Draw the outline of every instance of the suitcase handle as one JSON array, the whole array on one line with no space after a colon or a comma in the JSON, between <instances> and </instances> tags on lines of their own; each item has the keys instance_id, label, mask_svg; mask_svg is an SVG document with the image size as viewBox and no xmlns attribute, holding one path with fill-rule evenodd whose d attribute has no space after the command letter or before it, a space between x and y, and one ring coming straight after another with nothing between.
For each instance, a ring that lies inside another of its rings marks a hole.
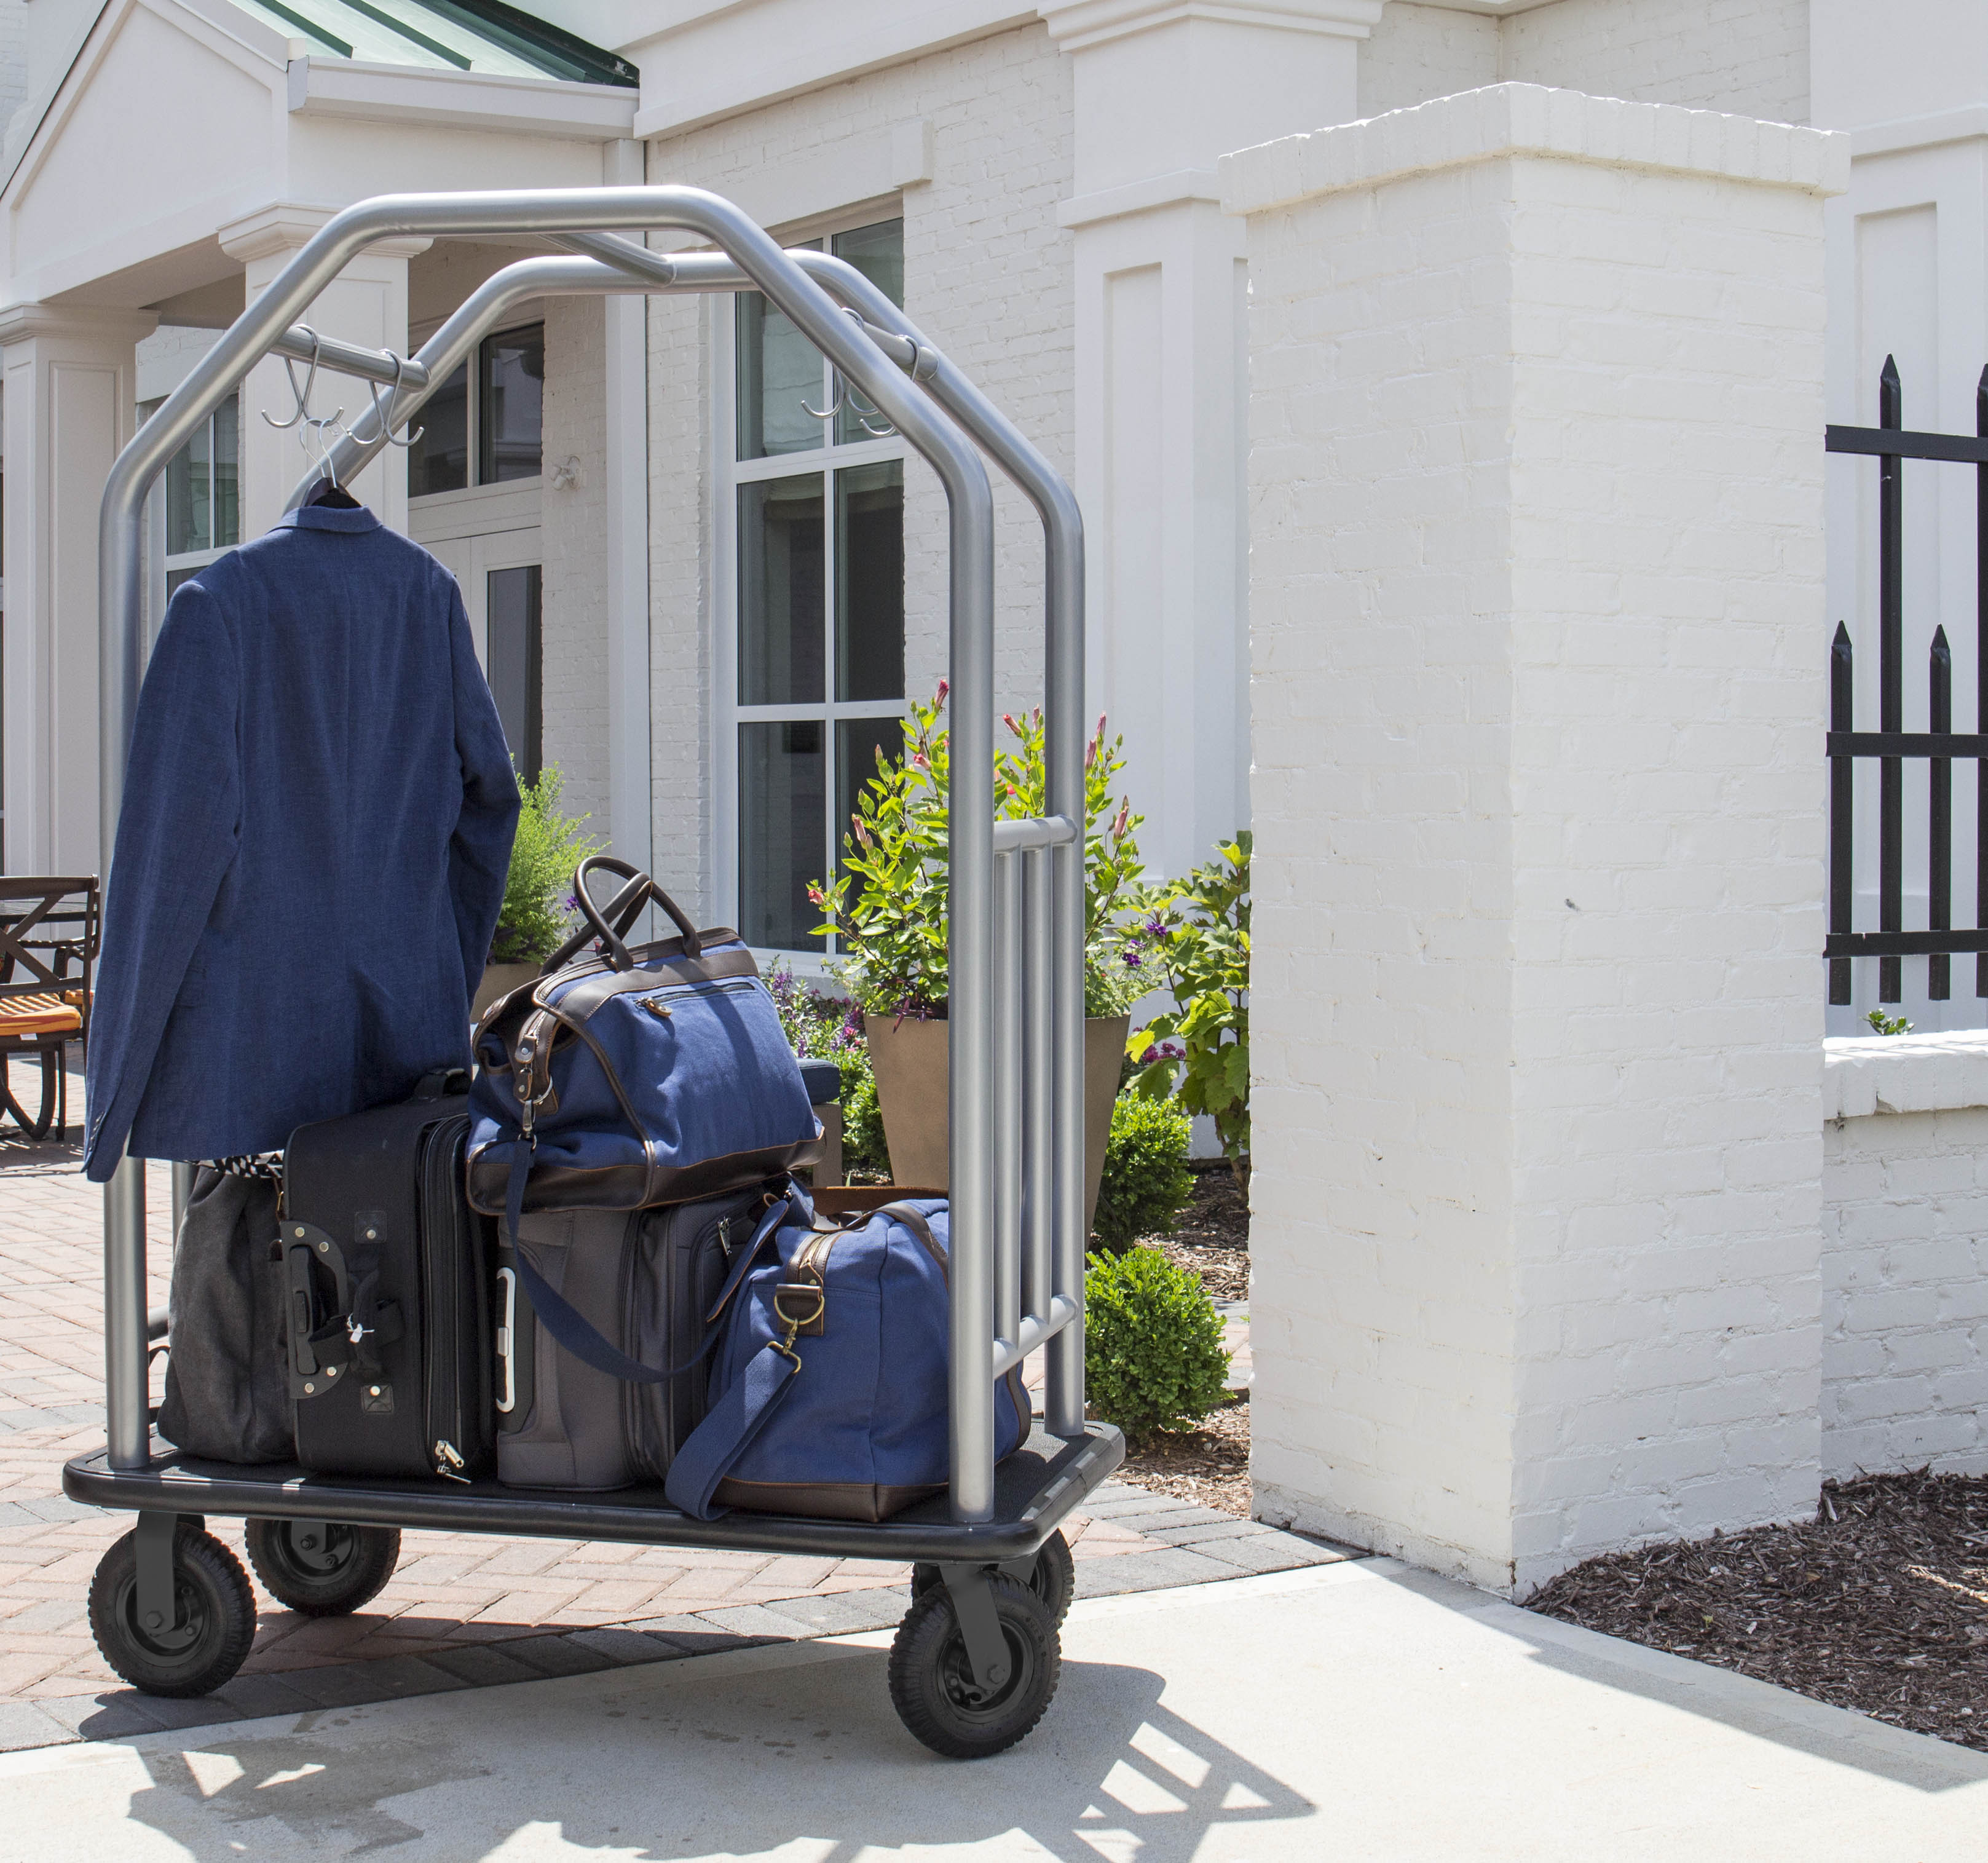
<instances>
[{"instance_id":1,"label":"suitcase handle","mask_svg":"<svg viewBox=\"0 0 1988 1863\"><path fill-rule=\"evenodd\" d=\"M339 1374L336 1365L321 1364L313 1347L313 1338L330 1315L323 1313L318 1286L318 1275L328 1273L333 1284L333 1312L339 1315L350 1311L351 1283L342 1251L330 1235L312 1225L286 1220L281 1225L291 1395L299 1401L329 1388Z\"/></svg>"},{"instance_id":2,"label":"suitcase handle","mask_svg":"<svg viewBox=\"0 0 1988 1863\"><path fill-rule=\"evenodd\" d=\"M495 1398L494 1408L501 1415L509 1416L515 1408L517 1398L516 1361L517 1352L516 1305L518 1278L516 1271L509 1266L499 1268L497 1276L502 1291L501 1316L496 1330L497 1361L501 1374L501 1392Z\"/></svg>"}]
</instances>

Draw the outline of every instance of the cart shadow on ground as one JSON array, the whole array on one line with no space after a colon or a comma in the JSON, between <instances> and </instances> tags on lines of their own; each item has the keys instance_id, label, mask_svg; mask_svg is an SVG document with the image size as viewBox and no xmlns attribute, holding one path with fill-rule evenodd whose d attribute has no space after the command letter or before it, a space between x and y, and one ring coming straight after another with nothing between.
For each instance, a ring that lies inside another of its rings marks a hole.
<instances>
[{"instance_id":1,"label":"cart shadow on ground","mask_svg":"<svg viewBox=\"0 0 1988 1863\"><path fill-rule=\"evenodd\" d=\"M1015 1833L1019 1851L1081 1863L1137 1857L1141 1863L1191 1863L1212 1831L1309 1819L1317 1807L1161 1704L1162 1677L1129 1665L1068 1662L1044 1723L1018 1747L996 1759L967 1764L937 1759L911 1741L889 1708L881 1649L802 1645L581 1678L306 1716L282 1730L152 1736L138 1747L148 1783L132 1793L128 1818L166 1837L201 1863L240 1863L262 1856L340 1857L405 1849L411 1861L593 1851L630 1860L780 1855L831 1863L911 1846L981 1845Z\"/></svg>"}]
</instances>

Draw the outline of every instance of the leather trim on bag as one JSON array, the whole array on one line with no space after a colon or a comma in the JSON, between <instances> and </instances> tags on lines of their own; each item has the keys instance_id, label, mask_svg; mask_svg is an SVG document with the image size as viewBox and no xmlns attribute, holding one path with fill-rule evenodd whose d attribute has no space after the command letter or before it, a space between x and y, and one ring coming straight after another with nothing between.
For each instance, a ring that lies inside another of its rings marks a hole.
<instances>
[{"instance_id":1,"label":"leather trim on bag","mask_svg":"<svg viewBox=\"0 0 1988 1863\"><path fill-rule=\"evenodd\" d=\"M823 1145L820 1137L809 1141L759 1148L676 1168L632 1161L597 1167L573 1167L540 1157L534 1161L525 1189L524 1209L527 1212L560 1209L628 1209L694 1201L753 1188L764 1179L819 1161ZM468 1201L482 1214L503 1214L509 1161L492 1161L486 1146L471 1161L467 1176Z\"/></svg>"},{"instance_id":2,"label":"leather trim on bag","mask_svg":"<svg viewBox=\"0 0 1988 1863\"><path fill-rule=\"evenodd\" d=\"M714 1505L756 1511L874 1523L945 1491L945 1484L892 1486L832 1483L792 1483L752 1481L727 1477L720 1481L712 1498Z\"/></svg>"},{"instance_id":3,"label":"leather trim on bag","mask_svg":"<svg viewBox=\"0 0 1988 1863\"><path fill-rule=\"evenodd\" d=\"M723 981L735 978L757 979L759 972L749 950L738 948L695 959L681 958L620 972L604 972L587 977L568 987L559 1001L560 1011L569 1019L583 1021L591 1017L614 995L631 992Z\"/></svg>"}]
</instances>

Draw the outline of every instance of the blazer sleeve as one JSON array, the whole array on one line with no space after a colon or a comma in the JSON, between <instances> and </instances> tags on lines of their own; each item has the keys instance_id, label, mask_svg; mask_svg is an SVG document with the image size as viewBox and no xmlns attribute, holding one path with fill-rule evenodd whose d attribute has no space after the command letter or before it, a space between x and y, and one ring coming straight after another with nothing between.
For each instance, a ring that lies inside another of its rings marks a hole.
<instances>
[{"instance_id":1,"label":"blazer sleeve","mask_svg":"<svg viewBox=\"0 0 1988 1863\"><path fill-rule=\"evenodd\" d=\"M493 697L478 661L459 588L452 576L441 573L450 605L449 634L455 692L455 738L462 781L462 804L450 845L450 888L462 948L468 1000L472 1000L486 962L502 907L520 801L516 777Z\"/></svg>"},{"instance_id":2,"label":"blazer sleeve","mask_svg":"<svg viewBox=\"0 0 1988 1863\"><path fill-rule=\"evenodd\" d=\"M105 903L87 1061L86 1175L107 1182L121 1156L175 1000L239 840L241 803L238 722L241 677L232 631L221 607L196 579L175 592L140 691Z\"/></svg>"}]
</instances>

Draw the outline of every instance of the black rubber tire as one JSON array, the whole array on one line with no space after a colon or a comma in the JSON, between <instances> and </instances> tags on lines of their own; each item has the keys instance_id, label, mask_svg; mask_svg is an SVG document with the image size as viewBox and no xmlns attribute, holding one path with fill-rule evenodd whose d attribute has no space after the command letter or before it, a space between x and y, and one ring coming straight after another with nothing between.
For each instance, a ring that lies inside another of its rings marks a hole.
<instances>
[{"instance_id":1,"label":"black rubber tire","mask_svg":"<svg viewBox=\"0 0 1988 1863\"><path fill-rule=\"evenodd\" d=\"M218 1540L182 1521L174 1531L174 1558L178 1628L161 1635L140 1628L137 1613L137 1536L135 1531L117 1540L99 1564L90 1591L88 1614L94 1641L106 1662L123 1679L143 1693L165 1697L201 1697L222 1686L236 1674L250 1651L258 1623L249 1580L232 1552Z\"/></svg>"},{"instance_id":2,"label":"black rubber tire","mask_svg":"<svg viewBox=\"0 0 1988 1863\"><path fill-rule=\"evenodd\" d=\"M1060 1628L1067 1614L1073 1596L1075 1580L1073 1557L1067 1540L1059 1529L1040 1548L1026 1583L1042 1603L1053 1625ZM914 1600L944 1581L937 1564L914 1564L910 1586Z\"/></svg>"},{"instance_id":3,"label":"black rubber tire","mask_svg":"<svg viewBox=\"0 0 1988 1863\"><path fill-rule=\"evenodd\" d=\"M945 1758L987 1758L1015 1746L1033 1729L1046 1711L1060 1682L1060 1649L1055 1627L1033 1590L1000 1574L992 1573L988 1581L1010 1659L1010 1679L986 1699L975 1689L950 1594L942 1584L915 1598L894 1640L888 1669L891 1702L908 1731L925 1746Z\"/></svg>"},{"instance_id":4,"label":"black rubber tire","mask_svg":"<svg viewBox=\"0 0 1988 1863\"><path fill-rule=\"evenodd\" d=\"M1038 1551L1028 1585L1043 1605L1053 1625L1060 1628L1066 1618L1073 1598L1076 1575L1073 1553L1060 1530L1051 1535Z\"/></svg>"},{"instance_id":5,"label":"black rubber tire","mask_svg":"<svg viewBox=\"0 0 1988 1863\"><path fill-rule=\"evenodd\" d=\"M326 1617L350 1614L370 1601L386 1584L396 1567L401 1544L398 1530L335 1523L314 1523L328 1537L329 1546L306 1545L298 1521L252 1518L246 1523L245 1542L249 1560L257 1577L272 1596L292 1610L308 1616Z\"/></svg>"}]
</instances>

